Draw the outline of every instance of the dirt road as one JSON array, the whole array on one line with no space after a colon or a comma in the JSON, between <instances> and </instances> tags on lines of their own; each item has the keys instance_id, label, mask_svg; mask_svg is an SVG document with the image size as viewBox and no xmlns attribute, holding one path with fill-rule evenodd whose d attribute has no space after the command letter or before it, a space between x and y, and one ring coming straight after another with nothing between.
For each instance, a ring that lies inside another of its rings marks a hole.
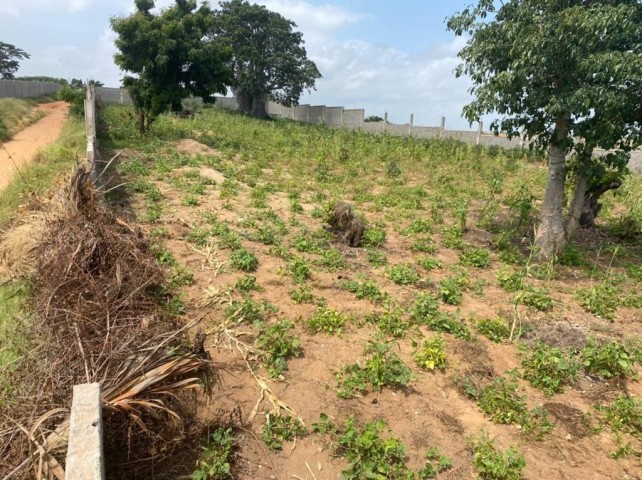
<instances>
[{"instance_id":1,"label":"dirt road","mask_svg":"<svg viewBox=\"0 0 642 480\"><path fill-rule=\"evenodd\" d=\"M17 133L10 141L0 145L0 191L8 184L18 168L22 165L33 160L39 150L55 141L58 137L62 129L69 107L67 103L60 101L40 105L36 107L47 115L34 124Z\"/></svg>"}]
</instances>

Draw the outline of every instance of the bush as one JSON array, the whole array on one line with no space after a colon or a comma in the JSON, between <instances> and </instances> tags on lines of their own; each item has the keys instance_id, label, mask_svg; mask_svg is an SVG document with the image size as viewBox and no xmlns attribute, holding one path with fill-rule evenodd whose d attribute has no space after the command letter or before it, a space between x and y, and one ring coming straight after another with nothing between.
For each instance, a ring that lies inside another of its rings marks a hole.
<instances>
[{"instance_id":1,"label":"bush","mask_svg":"<svg viewBox=\"0 0 642 480\"><path fill-rule=\"evenodd\" d=\"M84 117L84 101L86 97L86 90L83 88L75 88L64 84L58 94L60 99L70 104L70 114L82 118Z\"/></svg>"},{"instance_id":2,"label":"bush","mask_svg":"<svg viewBox=\"0 0 642 480\"><path fill-rule=\"evenodd\" d=\"M547 345L543 343L538 343L522 360L522 366L524 370L524 379L528 380L533 386L542 390L548 395L563 392L563 385L570 385L577 377L580 366L579 362L574 358L570 352L564 352L556 348Z\"/></svg>"}]
</instances>

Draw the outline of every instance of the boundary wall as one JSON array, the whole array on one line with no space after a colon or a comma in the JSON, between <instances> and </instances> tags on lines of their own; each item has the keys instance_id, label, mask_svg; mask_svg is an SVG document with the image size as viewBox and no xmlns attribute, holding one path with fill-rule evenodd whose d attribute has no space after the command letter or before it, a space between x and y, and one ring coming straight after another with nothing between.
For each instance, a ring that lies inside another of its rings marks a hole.
<instances>
[{"instance_id":1,"label":"boundary wall","mask_svg":"<svg viewBox=\"0 0 642 480\"><path fill-rule=\"evenodd\" d=\"M0 98L30 98L53 94L57 93L61 87L60 83L50 82L30 81L3 79L0 82Z\"/></svg>"}]
</instances>

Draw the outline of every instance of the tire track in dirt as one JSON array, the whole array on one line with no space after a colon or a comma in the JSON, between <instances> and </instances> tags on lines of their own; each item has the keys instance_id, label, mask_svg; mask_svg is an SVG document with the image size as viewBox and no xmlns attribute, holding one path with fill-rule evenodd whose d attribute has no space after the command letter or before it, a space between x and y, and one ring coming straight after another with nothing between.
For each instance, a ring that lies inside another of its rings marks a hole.
<instances>
[{"instance_id":1,"label":"tire track in dirt","mask_svg":"<svg viewBox=\"0 0 642 480\"><path fill-rule=\"evenodd\" d=\"M55 141L59 136L65 121L69 107L66 102L59 101L39 105L37 109L45 112L45 117L19 132L9 141L0 145L0 191L6 187L21 166L33 160L39 150Z\"/></svg>"}]
</instances>

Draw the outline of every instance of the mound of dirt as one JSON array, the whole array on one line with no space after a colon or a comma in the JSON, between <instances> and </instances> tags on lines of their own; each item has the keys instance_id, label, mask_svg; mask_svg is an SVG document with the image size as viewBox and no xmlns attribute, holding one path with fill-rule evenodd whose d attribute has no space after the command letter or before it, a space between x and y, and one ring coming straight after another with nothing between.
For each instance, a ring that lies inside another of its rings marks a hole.
<instances>
[{"instance_id":1,"label":"mound of dirt","mask_svg":"<svg viewBox=\"0 0 642 480\"><path fill-rule=\"evenodd\" d=\"M187 155L220 155L219 151L197 141L192 139L182 139L174 144L175 148L182 154Z\"/></svg>"}]
</instances>

